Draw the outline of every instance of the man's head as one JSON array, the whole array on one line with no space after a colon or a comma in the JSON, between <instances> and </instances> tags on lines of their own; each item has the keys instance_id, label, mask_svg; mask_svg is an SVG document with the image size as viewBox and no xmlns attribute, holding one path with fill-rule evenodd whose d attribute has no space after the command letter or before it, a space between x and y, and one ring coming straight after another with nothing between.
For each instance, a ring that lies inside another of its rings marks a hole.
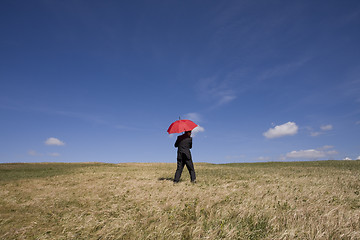
<instances>
[{"instance_id":1,"label":"man's head","mask_svg":"<svg viewBox=\"0 0 360 240\"><path fill-rule=\"evenodd\" d=\"M191 131L185 131L185 134L190 137L191 135Z\"/></svg>"}]
</instances>

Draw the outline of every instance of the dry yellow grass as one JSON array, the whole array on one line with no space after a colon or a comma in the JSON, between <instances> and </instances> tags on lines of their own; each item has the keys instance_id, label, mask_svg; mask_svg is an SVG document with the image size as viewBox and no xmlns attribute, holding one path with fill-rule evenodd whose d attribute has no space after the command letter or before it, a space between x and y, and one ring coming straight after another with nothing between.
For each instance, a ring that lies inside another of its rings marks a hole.
<instances>
[{"instance_id":1,"label":"dry yellow grass","mask_svg":"<svg viewBox=\"0 0 360 240\"><path fill-rule=\"evenodd\" d=\"M0 164L0 239L360 239L360 161L326 161L320 162L238 164L216 165L195 162L198 183L194 185L189 182L189 175L185 168L181 183L174 185L171 180L176 168L175 164L160 163L142 164L138 163L112 164Z\"/></svg>"}]
</instances>

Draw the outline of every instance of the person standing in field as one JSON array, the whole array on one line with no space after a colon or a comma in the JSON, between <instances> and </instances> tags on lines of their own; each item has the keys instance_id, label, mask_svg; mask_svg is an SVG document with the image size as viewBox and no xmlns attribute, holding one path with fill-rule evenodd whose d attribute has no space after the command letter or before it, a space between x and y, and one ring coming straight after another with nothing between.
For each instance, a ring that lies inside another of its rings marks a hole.
<instances>
[{"instance_id":1,"label":"person standing in field","mask_svg":"<svg viewBox=\"0 0 360 240\"><path fill-rule=\"evenodd\" d=\"M178 183L180 179L184 166L186 165L190 175L191 182L194 183L196 182L196 176L194 167L190 150L192 147L192 142L191 131L187 131L182 135L178 136L176 141L174 145L178 148L177 153L177 169L175 173L174 182L174 183Z\"/></svg>"}]
</instances>

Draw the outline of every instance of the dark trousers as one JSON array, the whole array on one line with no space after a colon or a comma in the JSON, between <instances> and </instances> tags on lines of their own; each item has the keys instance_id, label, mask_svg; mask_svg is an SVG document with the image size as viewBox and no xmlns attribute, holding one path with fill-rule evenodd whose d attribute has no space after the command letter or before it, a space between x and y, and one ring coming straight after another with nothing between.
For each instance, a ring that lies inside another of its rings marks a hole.
<instances>
[{"instance_id":1,"label":"dark trousers","mask_svg":"<svg viewBox=\"0 0 360 240\"><path fill-rule=\"evenodd\" d=\"M185 164L189 172L191 180L193 183L196 179L195 171L192 160L191 159L187 159L185 155L181 156L184 158L180 159L177 159L177 168L174 179L174 182L179 182Z\"/></svg>"}]
</instances>

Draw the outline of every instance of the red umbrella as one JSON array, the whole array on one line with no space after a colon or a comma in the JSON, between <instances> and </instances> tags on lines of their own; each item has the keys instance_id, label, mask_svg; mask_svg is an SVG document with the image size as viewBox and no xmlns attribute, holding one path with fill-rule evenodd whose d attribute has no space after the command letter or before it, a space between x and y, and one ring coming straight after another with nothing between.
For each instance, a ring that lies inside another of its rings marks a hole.
<instances>
[{"instance_id":1,"label":"red umbrella","mask_svg":"<svg viewBox=\"0 0 360 240\"><path fill-rule=\"evenodd\" d=\"M180 132L190 131L194 129L194 128L199 126L190 120L181 119L174 122L170 125L167 131L169 134L176 133L182 133Z\"/></svg>"}]
</instances>

